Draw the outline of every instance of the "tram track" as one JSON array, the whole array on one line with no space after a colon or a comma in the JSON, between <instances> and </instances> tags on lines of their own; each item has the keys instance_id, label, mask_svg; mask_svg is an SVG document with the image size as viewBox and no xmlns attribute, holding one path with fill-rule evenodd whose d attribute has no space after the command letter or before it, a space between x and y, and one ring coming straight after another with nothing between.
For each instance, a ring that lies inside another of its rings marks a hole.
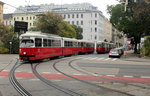
<instances>
[{"instance_id":1,"label":"tram track","mask_svg":"<svg viewBox=\"0 0 150 96\"><path fill-rule=\"evenodd\" d=\"M10 82L19 94L23 96L32 96L22 85L18 82L15 76L15 73L16 69L20 67L21 66L23 65L18 63L20 62L19 61L18 58L16 62L10 71L9 74L9 80Z\"/></svg>"},{"instance_id":2,"label":"tram track","mask_svg":"<svg viewBox=\"0 0 150 96\"><path fill-rule=\"evenodd\" d=\"M62 92L71 96L83 96L83 95L78 93L71 90L58 85L43 77L37 72L36 67L41 63L36 63L38 64L33 64L35 65L31 64L32 71L35 76L42 81L48 85Z\"/></svg>"},{"instance_id":3,"label":"tram track","mask_svg":"<svg viewBox=\"0 0 150 96\"><path fill-rule=\"evenodd\" d=\"M147 87L133 84L122 81L109 79L108 78L100 77L101 76L103 75L99 74L96 74L96 75L93 73L88 71L87 73L87 71L83 71L83 68L82 70L73 66L72 64L74 63L71 63L77 60L80 60L78 59L74 60L73 60L68 63L69 66L73 69L84 74L91 76L95 76L96 78L102 80L100 79L106 80L110 82L118 83L126 85L128 85L141 88L144 89L150 89L150 87ZM99 76L99 77L98 77L98 76Z\"/></svg>"},{"instance_id":4,"label":"tram track","mask_svg":"<svg viewBox=\"0 0 150 96\"><path fill-rule=\"evenodd\" d=\"M55 70L63 75L73 79L79 81L83 83L86 83L87 84L95 87L104 89L108 91L112 91L115 92L129 96L136 96L125 92L124 92L117 90L109 88L102 86L89 82L85 80L80 79L72 76L58 69L58 67L56 67L57 64L61 62L62 61L58 61L54 63L53 62L53 67ZM68 65L69 64L74 61L76 60L80 60L78 59L74 59L70 61L69 61ZM73 69L74 69L74 68L73 67ZM81 71L80 70L80 72L81 72ZM83 73L83 72L82 71L82 73ZM85 73L85 72L84 71L84 73Z\"/></svg>"}]
</instances>

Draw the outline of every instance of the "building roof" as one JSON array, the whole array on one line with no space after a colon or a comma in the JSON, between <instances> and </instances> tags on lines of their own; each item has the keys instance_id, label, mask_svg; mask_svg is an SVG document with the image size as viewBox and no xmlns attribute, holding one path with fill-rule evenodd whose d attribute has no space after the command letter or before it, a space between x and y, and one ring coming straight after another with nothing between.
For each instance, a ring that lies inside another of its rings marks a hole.
<instances>
[{"instance_id":1,"label":"building roof","mask_svg":"<svg viewBox=\"0 0 150 96\"><path fill-rule=\"evenodd\" d=\"M4 2L0 1L0 4L4 4Z\"/></svg>"},{"instance_id":2,"label":"building roof","mask_svg":"<svg viewBox=\"0 0 150 96\"><path fill-rule=\"evenodd\" d=\"M3 14L3 18L4 20L12 18L12 14Z\"/></svg>"},{"instance_id":3,"label":"building roof","mask_svg":"<svg viewBox=\"0 0 150 96\"><path fill-rule=\"evenodd\" d=\"M88 3L84 3L70 4L56 5L52 3L50 4L44 4L38 5L24 6L26 7L21 6L15 10L14 14L18 14L29 13L41 13L54 11L55 12L76 12L91 11L100 11L97 9L98 8Z\"/></svg>"}]
</instances>

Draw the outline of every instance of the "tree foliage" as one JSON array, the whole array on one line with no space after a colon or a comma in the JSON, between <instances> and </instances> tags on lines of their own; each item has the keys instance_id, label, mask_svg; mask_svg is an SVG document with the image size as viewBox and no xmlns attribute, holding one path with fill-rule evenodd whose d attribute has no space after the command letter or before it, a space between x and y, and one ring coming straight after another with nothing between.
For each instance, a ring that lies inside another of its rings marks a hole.
<instances>
[{"instance_id":1,"label":"tree foliage","mask_svg":"<svg viewBox=\"0 0 150 96\"><path fill-rule=\"evenodd\" d=\"M13 30L14 29L13 26L9 27L8 26L0 25L0 37L1 45L0 43L1 46L0 47L1 53L6 53L10 52L10 47L11 49L11 53L18 53L19 47L19 40L16 36L16 35ZM12 44L9 43L12 42Z\"/></svg>"},{"instance_id":2,"label":"tree foliage","mask_svg":"<svg viewBox=\"0 0 150 96\"><path fill-rule=\"evenodd\" d=\"M150 23L150 5L144 2L140 3L132 3L134 2L130 3L129 2L128 9L125 13L124 9L123 11L124 7L122 4L118 4L114 6L108 6L107 10L110 15L111 15L110 20L110 21L115 27L121 31L122 31L126 34L127 34L128 37L133 37L134 39L135 48L135 52L137 52L137 45L140 41L141 36L144 34L150 33L150 25L149 27Z\"/></svg>"},{"instance_id":3,"label":"tree foliage","mask_svg":"<svg viewBox=\"0 0 150 96\"><path fill-rule=\"evenodd\" d=\"M76 39L83 39L83 34L82 36L83 30L80 26L73 25L71 26L75 29L76 33Z\"/></svg>"},{"instance_id":4,"label":"tree foliage","mask_svg":"<svg viewBox=\"0 0 150 96\"><path fill-rule=\"evenodd\" d=\"M76 32L74 28L69 24L66 22L65 21L61 22L60 24L58 24L60 32L58 34L59 36L71 38L75 38L76 36Z\"/></svg>"},{"instance_id":5,"label":"tree foliage","mask_svg":"<svg viewBox=\"0 0 150 96\"><path fill-rule=\"evenodd\" d=\"M38 21L36 22L36 26L38 30L40 30L45 33L55 34L61 36L65 37L74 38L76 37L76 31L71 25L64 21L63 22L63 18L59 14L55 13L48 12L48 13L43 14L38 17Z\"/></svg>"}]
</instances>

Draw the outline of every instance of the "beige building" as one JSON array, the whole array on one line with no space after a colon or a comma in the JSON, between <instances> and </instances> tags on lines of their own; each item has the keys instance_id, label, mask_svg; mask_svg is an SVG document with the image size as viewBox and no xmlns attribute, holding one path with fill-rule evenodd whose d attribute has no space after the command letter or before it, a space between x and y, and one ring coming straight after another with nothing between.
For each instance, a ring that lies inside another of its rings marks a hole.
<instances>
[{"instance_id":1,"label":"beige building","mask_svg":"<svg viewBox=\"0 0 150 96\"><path fill-rule=\"evenodd\" d=\"M3 7L4 3L0 1L0 23L3 23Z\"/></svg>"},{"instance_id":2,"label":"beige building","mask_svg":"<svg viewBox=\"0 0 150 96\"><path fill-rule=\"evenodd\" d=\"M120 47L124 45L124 34L118 30L114 27L112 25L112 39L113 43L117 46L115 47Z\"/></svg>"},{"instance_id":3,"label":"beige building","mask_svg":"<svg viewBox=\"0 0 150 96\"><path fill-rule=\"evenodd\" d=\"M30 14L13 14L13 24L15 20L16 21L21 21L28 22L28 29L30 29L30 28L35 26L35 22L37 17L35 16L38 14L32 14L34 13Z\"/></svg>"},{"instance_id":4,"label":"beige building","mask_svg":"<svg viewBox=\"0 0 150 96\"><path fill-rule=\"evenodd\" d=\"M104 22L104 39L108 41L108 42L112 41L112 25L105 17Z\"/></svg>"}]
</instances>

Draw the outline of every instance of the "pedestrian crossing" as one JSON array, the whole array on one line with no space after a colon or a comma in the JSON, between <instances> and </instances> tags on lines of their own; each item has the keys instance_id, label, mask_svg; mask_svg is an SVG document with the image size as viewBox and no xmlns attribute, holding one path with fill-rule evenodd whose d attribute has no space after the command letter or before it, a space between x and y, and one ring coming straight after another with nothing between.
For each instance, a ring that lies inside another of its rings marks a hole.
<instances>
[{"instance_id":1,"label":"pedestrian crossing","mask_svg":"<svg viewBox=\"0 0 150 96\"><path fill-rule=\"evenodd\" d=\"M116 58L110 58L98 57L79 57L75 59L89 60L94 61L92 60L97 61L116 61L120 59Z\"/></svg>"}]
</instances>

